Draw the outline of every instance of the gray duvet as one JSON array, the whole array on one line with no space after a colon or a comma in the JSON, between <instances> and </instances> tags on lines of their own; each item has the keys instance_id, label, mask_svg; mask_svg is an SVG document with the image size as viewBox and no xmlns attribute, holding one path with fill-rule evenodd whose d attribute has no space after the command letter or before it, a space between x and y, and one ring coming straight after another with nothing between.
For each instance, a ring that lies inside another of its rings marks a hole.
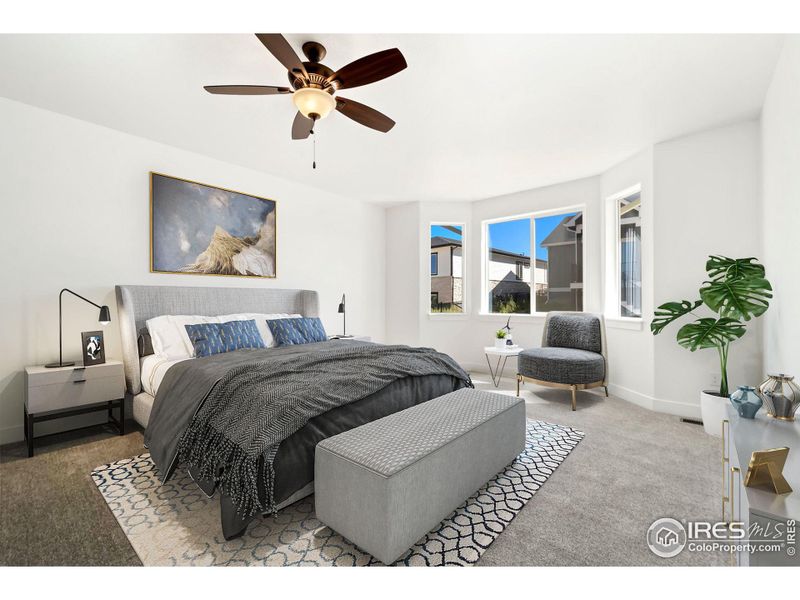
<instances>
[{"instance_id":1,"label":"gray duvet","mask_svg":"<svg viewBox=\"0 0 800 600\"><path fill-rule=\"evenodd\" d=\"M275 394L264 393L285 384L291 385L293 371L298 364L327 364L334 355L339 357L342 373L354 373L369 364L380 381L352 388L355 396L345 397L340 377L330 373L332 394L327 394L325 386L315 386L313 402L305 403L316 408L305 407L298 425L282 436L270 457L273 479L270 486L262 479L250 483L250 495L261 500L256 504L273 506L313 481L314 446L322 439L470 384L468 376L448 357L434 352L430 359L435 366L411 369L407 372L389 367L390 375L374 368L382 363L363 359L374 353L390 355L386 347L354 341L341 340L269 349L240 351L187 361L171 367L159 389L144 440L164 481L170 476L176 464L180 445L184 442L184 459L187 455L185 437L190 430L197 439L199 421L209 425L216 417L228 411L223 421L229 432L225 439L243 440L242 429L246 420L236 417L236 394L219 394L221 389L237 389L230 375L235 372L247 374L246 379L260 381L263 385L256 397L270 397L270 406L277 404ZM223 485L222 518L225 537L230 537L245 527L250 518L248 514L241 514L240 501L232 502ZM189 468L206 491L213 491L215 483L224 482L224 464L215 464L213 473L209 473L209 463L198 465L189 463ZM252 403L251 389L251 414L270 414L260 402ZM208 455L219 463L219 455ZM253 377L254 369L264 375Z\"/></svg>"}]
</instances>

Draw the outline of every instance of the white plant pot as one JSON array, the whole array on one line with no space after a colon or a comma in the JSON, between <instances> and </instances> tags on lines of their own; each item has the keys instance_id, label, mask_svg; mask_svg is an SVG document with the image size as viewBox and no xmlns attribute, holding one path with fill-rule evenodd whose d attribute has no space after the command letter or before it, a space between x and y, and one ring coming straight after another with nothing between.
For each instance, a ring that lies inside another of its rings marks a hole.
<instances>
[{"instance_id":1,"label":"white plant pot","mask_svg":"<svg viewBox=\"0 0 800 600\"><path fill-rule=\"evenodd\" d=\"M504 339L496 338L495 341L495 347L498 349L504 349L506 346L506 340Z\"/></svg>"},{"instance_id":2,"label":"white plant pot","mask_svg":"<svg viewBox=\"0 0 800 600\"><path fill-rule=\"evenodd\" d=\"M708 391L702 391L700 397L701 414L705 432L711 436L721 437L721 433L722 421L727 418L726 407L730 400L726 397L720 396Z\"/></svg>"}]
</instances>

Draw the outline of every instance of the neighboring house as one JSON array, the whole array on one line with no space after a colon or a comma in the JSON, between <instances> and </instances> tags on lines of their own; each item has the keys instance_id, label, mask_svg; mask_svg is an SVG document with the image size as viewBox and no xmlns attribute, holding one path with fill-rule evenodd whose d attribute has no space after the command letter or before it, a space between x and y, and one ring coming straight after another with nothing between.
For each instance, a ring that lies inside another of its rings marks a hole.
<instances>
[{"instance_id":1,"label":"neighboring house","mask_svg":"<svg viewBox=\"0 0 800 600\"><path fill-rule=\"evenodd\" d=\"M539 245L548 250L548 283L546 296L543 300L547 310L575 310L579 311L583 309L583 244L582 213L564 218Z\"/></svg>"},{"instance_id":2,"label":"neighboring house","mask_svg":"<svg viewBox=\"0 0 800 600\"><path fill-rule=\"evenodd\" d=\"M431 306L454 304L463 308L463 251L461 241L441 236L433 236L431 240ZM490 290L493 297L514 298L518 301L530 302L531 267L529 256L492 248L488 267ZM534 276L534 285L537 291L547 288L547 261L537 259Z\"/></svg>"},{"instance_id":3,"label":"neighboring house","mask_svg":"<svg viewBox=\"0 0 800 600\"><path fill-rule=\"evenodd\" d=\"M463 253L461 241L441 236L433 236L431 240L431 306L454 304L458 307L463 309Z\"/></svg>"},{"instance_id":4,"label":"neighboring house","mask_svg":"<svg viewBox=\"0 0 800 600\"><path fill-rule=\"evenodd\" d=\"M507 303L513 299L518 309L524 311L528 311L530 307L531 295L531 260L529 255L519 254L491 247L488 268L489 304L493 312L500 310L499 303ZM536 259L533 281L535 290L547 289L548 277L548 268L547 261Z\"/></svg>"}]
</instances>

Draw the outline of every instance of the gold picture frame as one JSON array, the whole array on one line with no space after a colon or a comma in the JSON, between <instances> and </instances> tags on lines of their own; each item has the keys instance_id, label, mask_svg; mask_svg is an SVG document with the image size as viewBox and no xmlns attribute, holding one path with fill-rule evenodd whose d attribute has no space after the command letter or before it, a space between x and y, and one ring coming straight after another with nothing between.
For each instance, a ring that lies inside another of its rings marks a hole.
<instances>
[{"instance_id":1,"label":"gold picture frame","mask_svg":"<svg viewBox=\"0 0 800 600\"><path fill-rule=\"evenodd\" d=\"M782 473L789 451L788 447L754 451L751 456L743 485L750 487L755 487L772 491L776 494L783 494L792 492L792 488L788 483Z\"/></svg>"},{"instance_id":2,"label":"gold picture frame","mask_svg":"<svg viewBox=\"0 0 800 600\"><path fill-rule=\"evenodd\" d=\"M150 272L164 274L199 275L223 277L252 277L272 279L277 277L277 200L157 172L149 171L149 248ZM176 199L174 195L190 191L197 195L197 202L217 202L221 211L217 217L223 217L223 221L241 223L244 217L236 218L236 212L245 210L242 205L250 203L246 211L261 215L260 231L235 231L231 234L217 222L212 232L208 230L214 219L209 222L209 207L192 206L193 200L185 198ZM241 265L242 260L234 262L234 255L229 251L231 261L224 261L223 268L219 267L219 261L210 264L199 260L202 253L207 252L216 238L217 230L236 247L248 250L252 260L247 267L259 267L252 271L248 268L243 272L233 265ZM172 212L184 211L183 219L177 219L191 228L191 218L207 220L201 228L178 232L183 236L174 240L170 234L175 230L175 224L164 224L165 212L162 208L165 202L162 189L165 182L173 186L171 203L180 207L171 207ZM186 261L182 264L176 258L175 244L180 244L181 251L185 251ZM228 214L222 209L236 203L236 210ZM261 210L253 210L256 205Z\"/></svg>"}]
</instances>

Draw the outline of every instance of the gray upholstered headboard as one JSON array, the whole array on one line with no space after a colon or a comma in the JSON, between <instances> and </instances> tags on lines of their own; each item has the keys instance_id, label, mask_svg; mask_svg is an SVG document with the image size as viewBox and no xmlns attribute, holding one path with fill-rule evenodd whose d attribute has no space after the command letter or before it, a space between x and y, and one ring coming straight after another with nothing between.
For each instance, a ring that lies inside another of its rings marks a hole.
<instances>
[{"instance_id":1,"label":"gray upholstered headboard","mask_svg":"<svg viewBox=\"0 0 800 600\"><path fill-rule=\"evenodd\" d=\"M306 290L166 286L137 286L117 285L116 291L124 367L128 392L135 395L141 391L141 379L137 340L138 333L145 325L147 320L160 315L197 315L212 316L246 312L269 313L297 313L309 317L319 316L318 295L316 291Z\"/></svg>"}]
</instances>

